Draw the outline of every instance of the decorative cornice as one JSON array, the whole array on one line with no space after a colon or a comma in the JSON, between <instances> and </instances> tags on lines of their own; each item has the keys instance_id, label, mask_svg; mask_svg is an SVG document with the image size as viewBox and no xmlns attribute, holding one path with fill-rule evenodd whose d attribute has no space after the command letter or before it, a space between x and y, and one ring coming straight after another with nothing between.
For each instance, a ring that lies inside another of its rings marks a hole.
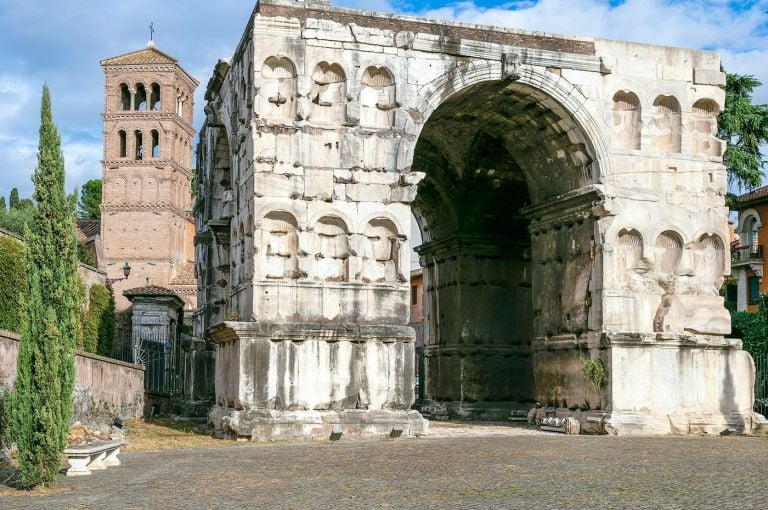
<instances>
[{"instance_id":1,"label":"decorative cornice","mask_svg":"<svg viewBox=\"0 0 768 510\"><path fill-rule=\"evenodd\" d=\"M102 211L161 211L165 210L173 213L187 221L193 221L191 214L187 211L181 209L169 203L159 202L161 203L152 203L116 204L107 204L101 206Z\"/></svg>"},{"instance_id":2,"label":"decorative cornice","mask_svg":"<svg viewBox=\"0 0 768 510\"><path fill-rule=\"evenodd\" d=\"M238 340L266 339L274 342L288 340L297 342L312 341L321 341L332 343L343 341L361 342L378 341L385 343L415 343L415 331L409 326L383 326L347 324L284 323L252 322L231 322L227 321L216 325L210 328L209 332L215 343L225 343Z\"/></svg>"},{"instance_id":3,"label":"decorative cornice","mask_svg":"<svg viewBox=\"0 0 768 510\"><path fill-rule=\"evenodd\" d=\"M579 189L521 209L521 213L530 220L529 231L534 234L548 231L557 226L581 222L592 217L600 217L602 209L600 205L604 202L605 197L601 190L595 185L590 185Z\"/></svg>"},{"instance_id":4,"label":"decorative cornice","mask_svg":"<svg viewBox=\"0 0 768 510\"><path fill-rule=\"evenodd\" d=\"M466 357L479 356L477 357L518 355L529 356L532 354L533 350L530 345L473 345L452 345L446 346L442 345L432 346L425 346L423 352L426 357L451 356Z\"/></svg>"},{"instance_id":5,"label":"decorative cornice","mask_svg":"<svg viewBox=\"0 0 768 510\"><path fill-rule=\"evenodd\" d=\"M520 258L521 254L528 244L508 237L485 235L458 234L452 236L440 238L436 240L427 242L415 248L418 254L423 257L448 257L460 255L473 255L506 258Z\"/></svg>"},{"instance_id":6,"label":"decorative cornice","mask_svg":"<svg viewBox=\"0 0 768 510\"><path fill-rule=\"evenodd\" d=\"M196 134L196 130L181 117L177 113L161 112L141 110L137 111L124 111L109 113L102 113L101 117L104 122L127 121L148 121L152 120L157 121L172 121L179 125L191 138Z\"/></svg>"},{"instance_id":7,"label":"decorative cornice","mask_svg":"<svg viewBox=\"0 0 768 510\"><path fill-rule=\"evenodd\" d=\"M185 175L190 181L193 177L192 172L173 160L150 159L134 160L126 158L127 159L109 160L102 160L102 166L106 169L132 168L141 167L162 169L165 167L169 166Z\"/></svg>"},{"instance_id":8,"label":"decorative cornice","mask_svg":"<svg viewBox=\"0 0 768 510\"><path fill-rule=\"evenodd\" d=\"M117 71L120 72L172 72L194 91L200 83L185 71L182 67L177 64L167 64L109 64L101 66L106 74Z\"/></svg>"},{"instance_id":9,"label":"decorative cornice","mask_svg":"<svg viewBox=\"0 0 768 510\"><path fill-rule=\"evenodd\" d=\"M729 350L742 350L742 340L717 336L670 333L635 333L605 332L601 337L600 342L602 347L616 346L640 348L644 347L661 348L665 347L684 348L695 348Z\"/></svg>"}]
</instances>

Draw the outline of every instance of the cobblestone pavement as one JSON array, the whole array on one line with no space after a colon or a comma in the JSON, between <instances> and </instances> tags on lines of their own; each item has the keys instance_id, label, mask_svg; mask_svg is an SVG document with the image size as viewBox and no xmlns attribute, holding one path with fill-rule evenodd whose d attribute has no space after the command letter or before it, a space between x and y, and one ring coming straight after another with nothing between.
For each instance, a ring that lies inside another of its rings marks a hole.
<instances>
[{"instance_id":1,"label":"cobblestone pavement","mask_svg":"<svg viewBox=\"0 0 768 510\"><path fill-rule=\"evenodd\" d=\"M768 508L768 439L735 437L601 437L534 434L523 430L510 435L454 435L385 441L343 441L335 444L319 443L250 444L225 448L177 450L121 454L123 465L83 477L62 477L53 494L21 493L0 497L0 509L75 508L113 509L134 508L272 508L276 509L481 508L681 508L745 509Z\"/></svg>"}]
</instances>

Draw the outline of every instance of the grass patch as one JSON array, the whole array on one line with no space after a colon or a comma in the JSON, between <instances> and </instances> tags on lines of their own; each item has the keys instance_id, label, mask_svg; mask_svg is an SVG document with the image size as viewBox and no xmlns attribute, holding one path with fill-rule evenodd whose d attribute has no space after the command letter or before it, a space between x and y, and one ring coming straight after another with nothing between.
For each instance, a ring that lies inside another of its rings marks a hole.
<instances>
[{"instance_id":1,"label":"grass patch","mask_svg":"<svg viewBox=\"0 0 768 510\"><path fill-rule=\"evenodd\" d=\"M158 419L148 420L129 420L127 424L129 433L126 439L126 447L122 450L131 452L142 451L152 451L174 449L203 448L235 446L243 446L241 442L222 439L215 439L207 433L202 433L194 422L180 421L169 418L163 417Z\"/></svg>"}]
</instances>

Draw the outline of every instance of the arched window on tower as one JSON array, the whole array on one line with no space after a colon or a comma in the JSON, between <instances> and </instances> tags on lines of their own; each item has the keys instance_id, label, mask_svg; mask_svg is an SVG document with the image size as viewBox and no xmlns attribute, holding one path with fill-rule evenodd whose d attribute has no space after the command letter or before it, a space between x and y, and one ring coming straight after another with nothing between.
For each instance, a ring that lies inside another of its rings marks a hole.
<instances>
[{"instance_id":1,"label":"arched window on tower","mask_svg":"<svg viewBox=\"0 0 768 510\"><path fill-rule=\"evenodd\" d=\"M139 82L136 86L135 106L135 110L142 111L147 111L147 96L146 89L144 85Z\"/></svg>"},{"instance_id":2,"label":"arched window on tower","mask_svg":"<svg viewBox=\"0 0 768 510\"><path fill-rule=\"evenodd\" d=\"M121 82L120 87L120 111L127 111L131 109L131 93L129 89L127 84Z\"/></svg>"},{"instance_id":3,"label":"arched window on tower","mask_svg":"<svg viewBox=\"0 0 768 510\"><path fill-rule=\"evenodd\" d=\"M134 133L135 139L135 160L143 160L143 147L142 132L136 129Z\"/></svg>"},{"instance_id":4,"label":"arched window on tower","mask_svg":"<svg viewBox=\"0 0 768 510\"><path fill-rule=\"evenodd\" d=\"M123 158L127 157L127 139L126 132L120 129L119 133L119 158Z\"/></svg>"},{"instance_id":5,"label":"arched window on tower","mask_svg":"<svg viewBox=\"0 0 768 510\"><path fill-rule=\"evenodd\" d=\"M152 130L151 132L152 144L152 158L159 158L159 134L157 130Z\"/></svg>"},{"instance_id":6,"label":"arched window on tower","mask_svg":"<svg viewBox=\"0 0 768 510\"><path fill-rule=\"evenodd\" d=\"M150 101L150 109L153 111L159 111L161 107L160 96L160 85L154 82L151 86Z\"/></svg>"}]
</instances>

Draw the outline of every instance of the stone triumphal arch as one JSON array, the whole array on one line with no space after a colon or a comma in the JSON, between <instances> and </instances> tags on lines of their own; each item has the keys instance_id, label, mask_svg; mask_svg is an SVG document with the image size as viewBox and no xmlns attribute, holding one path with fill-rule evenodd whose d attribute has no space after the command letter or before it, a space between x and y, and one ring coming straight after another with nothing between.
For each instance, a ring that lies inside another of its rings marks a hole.
<instances>
[{"instance_id":1,"label":"stone triumphal arch","mask_svg":"<svg viewBox=\"0 0 768 510\"><path fill-rule=\"evenodd\" d=\"M419 434L428 426L421 413L473 418L504 418L540 406L543 414L574 417L585 431L632 433L719 431L727 427L754 432L763 419L751 411L754 365L737 340L726 338L731 324L718 291L730 269L722 142L716 138L716 118L725 100L717 53L459 24L341 9L320 1L261 0L232 58L219 62L208 84L206 114L199 145L196 255L199 292L196 330L216 343L216 405L210 417L225 434L254 437L320 437L338 429L355 434L378 434L396 428ZM416 216L426 242L417 249L425 272L426 347L422 396L414 393L414 333L408 324L411 214Z\"/></svg>"}]
</instances>

